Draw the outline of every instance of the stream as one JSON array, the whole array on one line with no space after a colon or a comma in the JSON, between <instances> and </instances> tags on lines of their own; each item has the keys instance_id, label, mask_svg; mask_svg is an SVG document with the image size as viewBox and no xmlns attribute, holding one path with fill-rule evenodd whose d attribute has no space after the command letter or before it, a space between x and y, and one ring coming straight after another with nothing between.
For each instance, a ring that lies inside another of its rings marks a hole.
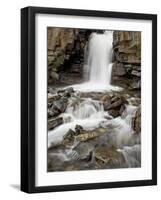
<instances>
[{"instance_id":1,"label":"stream","mask_svg":"<svg viewBox=\"0 0 161 200\"><path fill-rule=\"evenodd\" d=\"M112 31L105 31L104 34L92 33L90 37L89 43L87 48L86 59L84 66L84 83L71 85L66 87L57 89L55 94L49 94L53 98L59 98L53 104L58 107L60 111L62 105L67 104L64 110L53 120L62 119L62 122L52 129L48 131L48 171L63 171L78 170L101 169L122 168L141 167L141 143L140 134L135 134L133 127L133 120L139 107L138 100L135 96L127 94L124 88L111 85L111 81L112 65L111 61L112 51ZM67 92L70 88L72 92Z\"/></svg>"}]
</instances>

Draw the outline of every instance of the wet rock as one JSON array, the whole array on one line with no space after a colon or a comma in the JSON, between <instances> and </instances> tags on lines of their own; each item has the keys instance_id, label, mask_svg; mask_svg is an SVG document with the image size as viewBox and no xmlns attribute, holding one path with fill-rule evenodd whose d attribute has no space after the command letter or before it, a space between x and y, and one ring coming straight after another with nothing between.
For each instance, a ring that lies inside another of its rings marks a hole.
<instances>
[{"instance_id":1,"label":"wet rock","mask_svg":"<svg viewBox=\"0 0 161 200\"><path fill-rule=\"evenodd\" d=\"M111 100L109 95L103 95L105 96L101 97L100 101L104 102L103 103L104 110L107 111L109 108L111 104Z\"/></svg>"},{"instance_id":2,"label":"wet rock","mask_svg":"<svg viewBox=\"0 0 161 200\"><path fill-rule=\"evenodd\" d=\"M79 135L79 134L83 133L83 127L79 125L76 125L75 128L75 135Z\"/></svg>"},{"instance_id":3,"label":"wet rock","mask_svg":"<svg viewBox=\"0 0 161 200\"><path fill-rule=\"evenodd\" d=\"M62 96L63 97L71 97L74 92L74 89L71 87L68 88L60 90L58 90L58 94Z\"/></svg>"},{"instance_id":4,"label":"wet rock","mask_svg":"<svg viewBox=\"0 0 161 200\"><path fill-rule=\"evenodd\" d=\"M58 110L61 114L62 113L66 110L68 101L68 98L64 97L58 100L53 101L53 105L52 107L53 111L57 110L56 111Z\"/></svg>"},{"instance_id":5,"label":"wet rock","mask_svg":"<svg viewBox=\"0 0 161 200\"><path fill-rule=\"evenodd\" d=\"M59 110L55 108L56 109L50 108L48 108L48 118L55 117L59 115L60 113L60 111Z\"/></svg>"},{"instance_id":6,"label":"wet rock","mask_svg":"<svg viewBox=\"0 0 161 200\"><path fill-rule=\"evenodd\" d=\"M93 153L93 157L95 161L96 165L96 168L100 169L105 168L118 168L122 166L125 161L124 157L122 153L118 152L116 148L112 146L113 147L104 146L103 147L99 147L95 149Z\"/></svg>"},{"instance_id":7,"label":"wet rock","mask_svg":"<svg viewBox=\"0 0 161 200\"><path fill-rule=\"evenodd\" d=\"M74 91L73 87L70 87L65 90L70 93L74 93Z\"/></svg>"},{"instance_id":8,"label":"wet rock","mask_svg":"<svg viewBox=\"0 0 161 200\"><path fill-rule=\"evenodd\" d=\"M52 105L52 102L48 102L48 108L50 109Z\"/></svg>"},{"instance_id":9,"label":"wet rock","mask_svg":"<svg viewBox=\"0 0 161 200\"><path fill-rule=\"evenodd\" d=\"M108 95L103 95L105 96L101 97L100 101L105 102L110 102L110 96Z\"/></svg>"},{"instance_id":10,"label":"wet rock","mask_svg":"<svg viewBox=\"0 0 161 200\"><path fill-rule=\"evenodd\" d=\"M136 134L139 134L141 131L141 107L139 106L135 114L135 116L132 121L133 130L134 130Z\"/></svg>"},{"instance_id":11,"label":"wet rock","mask_svg":"<svg viewBox=\"0 0 161 200\"><path fill-rule=\"evenodd\" d=\"M73 87L68 87L68 88L60 90L58 90L58 93L66 93L66 92L70 93L74 93L74 91Z\"/></svg>"},{"instance_id":12,"label":"wet rock","mask_svg":"<svg viewBox=\"0 0 161 200\"><path fill-rule=\"evenodd\" d=\"M59 74L54 71L52 71L51 70L50 75L52 78L52 79L56 80L59 80Z\"/></svg>"},{"instance_id":13,"label":"wet rock","mask_svg":"<svg viewBox=\"0 0 161 200\"><path fill-rule=\"evenodd\" d=\"M80 143L75 147L72 149L77 153L73 154L74 159L79 160L83 160L90 161L92 158L92 153L91 155L93 148L94 150L94 146L89 144L90 143L86 143L82 142Z\"/></svg>"},{"instance_id":14,"label":"wet rock","mask_svg":"<svg viewBox=\"0 0 161 200\"><path fill-rule=\"evenodd\" d=\"M119 110L110 110L108 111L109 115L110 115L115 118L119 116L120 116Z\"/></svg>"},{"instance_id":15,"label":"wet rock","mask_svg":"<svg viewBox=\"0 0 161 200\"><path fill-rule=\"evenodd\" d=\"M122 102L123 103L121 98L116 96L117 97L113 97L111 100L111 104L108 109L113 109L121 106Z\"/></svg>"},{"instance_id":16,"label":"wet rock","mask_svg":"<svg viewBox=\"0 0 161 200\"><path fill-rule=\"evenodd\" d=\"M104 102L103 105L105 111L108 111L111 105L111 103L109 102Z\"/></svg>"},{"instance_id":17,"label":"wet rock","mask_svg":"<svg viewBox=\"0 0 161 200\"><path fill-rule=\"evenodd\" d=\"M64 97L60 97L62 96L55 94L53 95L48 95L48 118L54 117L58 117L57 116L65 111L67 107L68 102L68 98Z\"/></svg>"},{"instance_id":18,"label":"wet rock","mask_svg":"<svg viewBox=\"0 0 161 200\"><path fill-rule=\"evenodd\" d=\"M55 94L55 90L51 87L48 87L48 93L51 94Z\"/></svg>"},{"instance_id":19,"label":"wet rock","mask_svg":"<svg viewBox=\"0 0 161 200\"><path fill-rule=\"evenodd\" d=\"M120 96L117 94L118 95L113 95L110 99L109 101L103 103L104 109L106 111L108 111L109 115L110 115L115 118L116 117L121 116L121 115L125 108L125 104L128 104L128 102L124 96Z\"/></svg>"},{"instance_id":20,"label":"wet rock","mask_svg":"<svg viewBox=\"0 0 161 200\"><path fill-rule=\"evenodd\" d=\"M94 139L107 133L107 130L104 128L101 127L97 128L93 130L88 131L84 130L81 130L80 134L76 136L77 141L84 142L86 142L90 140Z\"/></svg>"},{"instance_id":21,"label":"wet rock","mask_svg":"<svg viewBox=\"0 0 161 200\"><path fill-rule=\"evenodd\" d=\"M48 155L48 163L47 161L48 167L47 168L48 172L57 171L63 171L62 163L62 159L60 159L58 155L54 154L56 155L53 155L52 157Z\"/></svg>"},{"instance_id":22,"label":"wet rock","mask_svg":"<svg viewBox=\"0 0 161 200\"><path fill-rule=\"evenodd\" d=\"M127 99L130 105L137 106L138 107L141 103L141 98L138 98L132 97Z\"/></svg>"},{"instance_id":23,"label":"wet rock","mask_svg":"<svg viewBox=\"0 0 161 200\"><path fill-rule=\"evenodd\" d=\"M56 94L54 94L48 93L48 103L50 103L54 101L55 100L56 100L60 99L60 95Z\"/></svg>"},{"instance_id":24,"label":"wet rock","mask_svg":"<svg viewBox=\"0 0 161 200\"><path fill-rule=\"evenodd\" d=\"M78 135L77 138L78 141L84 142L95 138L98 137L98 133L93 131L84 131L83 133Z\"/></svg>"},{"instance_id":25,"label":"wet rock","mask_svg":"<svg viewBox=\"0 0 161 200\"><path fill-rule=\"evenodd\" d=\"M126 99L124 98L126 97L120 96L113 96L115 97L111 98L111 104L108 109L114 109L120 107L122 106L120 105L127 104L128 103Z\"/></svg>"},{"instance_id":26,"label":"wet rock","mask_svg":"<svg viewBox=\"0 0 161 200\"><path fill-rule=\"evenodd\" d=\"M53 129L62 124L63 124L63 118L61 117L57 118L52 118L48 119L48 130L49 130Z\"/></svg>"},{"instance_id":27,"label":"wet rock","mask_svg":"<svg viewBox=\"0 0 161 200\"><path fill-rule=\"evenodd\" d=\"M71 129L69 129L67 133L63 136L63 139L62 144L65 146L72 146L74 144L75 136L75 132Z\"/></svg>"}]
</instances>

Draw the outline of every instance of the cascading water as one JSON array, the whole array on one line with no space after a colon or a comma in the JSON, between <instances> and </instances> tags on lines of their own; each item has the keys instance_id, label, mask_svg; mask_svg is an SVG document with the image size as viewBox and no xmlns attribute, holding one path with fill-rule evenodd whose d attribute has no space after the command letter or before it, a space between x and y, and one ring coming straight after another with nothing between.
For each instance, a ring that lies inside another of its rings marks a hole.
<instances>
[{"instance_id":1,"label":"cascading water","mask_svg":"<svg viewBox=\"0 0 161 200\"><path fill-rule=\"evenodd\" d=\"M95 84L96 83L104 86L109 86L111 82L111 67L112 53L112 49L113 33L108 31L103 34L93 33L89 42L89 47L88 51L87 64L86 66L87 70L87 74L88 80L91 84Z\"/></svg>"},{"instance_id":2,"label":"cascading water","mask_svg":"<svg viewBox=\"0 0 161 200\"><path fill-rule=\"evenodd\" d=\"M104 93L113 90L122 90L118 87L111 85L111 73L112 69L111 58L112 53L113 31L106 31L102 34L96 33L92 33L87 47L85 56L86 60L84 66L84 76L85 82L81 84L72 86L75 91L74 95L69 99L67 108L64 113L58 116L63 118L64 123L48 133L48 148L54 147L61 143L63 139L63 137L71 128L74 132L76 125L81 125L85 131L94 131L98 128L102 127L107 129L107 133L100 138L99 142L103 144L106 140L106 145L112 146L114 145L117 149L117 151L121 153L125 159L125 163L119 167L139 167L141 162L141 147L139 137L141 136L134 136L132 126L132 120L138 107L130 105L125 105L125 109L121 116L114 118L108 114L108 112L104 110L103 102L98 100L94 100L91 98L81 98L77 96L77 93L86 92L99 92ZM69 161L79 156L74 149L77 143L73 143L75 144L63 152L51 153L51 157L56 155L62 161ZM85 143L82 143L81 153L86 147Z\"/></svg>"},{"instance_id":3,"label":"cascading water","mask_svg":"<svg viewBox=\"0 0 161 200\"><path fill-rule=\"evenodd\" d=\"M75 90L88 92L89 91L108 91L112 90L117 91L121 90L121 88L116 86L112 86L111 83L112 63L112 50L113 36L113 32L111 31L106 31L103 33L92 33L89 40L84 58L85 58L84 71L84 83L71 86L75 88Z\"/></svg>"},{"instance_id":4,"label":"cascading water","mask_svg":"<svg viewBox=\"0 0 161 200\"><path fill-rule=\"evenodd\" d=\"M74 130L75 126L78 124L82 126L87 130L93 129L97 127L99 124L100 123L106 121L105 116L109 116L107 112L104 112L103 106L101 102L93 100L88 98L86 99L82 99L81 102L76 102L78 101L77 98L71 98L70 102L67 108L65 113L61 115L63 116L64 122L69 121L71 122L65 123L54 130L49 132L48 141L48 147L53 146L51 145L59 143L62 139L64 134L70 129ZM70 120L65 120L68 119Z\"/></svg>"}]
</instances>

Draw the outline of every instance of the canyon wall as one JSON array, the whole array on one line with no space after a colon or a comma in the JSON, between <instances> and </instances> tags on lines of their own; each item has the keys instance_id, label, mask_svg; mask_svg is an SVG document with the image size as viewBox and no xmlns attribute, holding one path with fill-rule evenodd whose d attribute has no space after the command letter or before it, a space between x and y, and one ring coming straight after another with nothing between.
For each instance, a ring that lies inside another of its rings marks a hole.
<instances>
[{"instance_id":1,"label":"canyon wall","mask_svg":"<svg viewBox=\"0 0 161 200\"><path fill-rule=\"evenodd\" d=\"M48 84L62 84L60 83L68 84L72 84L82 82L83 78L83 68L85 56L86 45L92 32L99 32L96 30L72 29L68 28L57 28L49 27L48 30ZM141 84L141 32L125 31L113 31L113 55L112 60L113 64L111 81L113 85L115 85L132 90L140 90ZM103 33L100 30L99 33Z\"/></svg>"},{"instance_id":2,"label":"canyon wall","mask_svg":"<svg viewBox=\"0 0 161 200\"><path fill-rule=\"evenodd\" d=\"M82 75L84 59L84 54L86 43L91 32L90 30L73 29L65 28L57 28L49 27L48 30L48 83L59 83L64 81L68 77L64 76L63 77L64 72L67 72L74 75L75 76L81 77Z\"/></svg>"},{"instance_id":3,"label":"canyon wall","mask_svg":"<svg viewBox=\"0 0 161 200\"><path fill-rule=\"evenodd\" d=\"M124 88L133 89L140 89L141 85L141 32L123 31L114 31L113 34L113 61L112 80L112 84L119 85Z\"/></svg>"}]
</instances>

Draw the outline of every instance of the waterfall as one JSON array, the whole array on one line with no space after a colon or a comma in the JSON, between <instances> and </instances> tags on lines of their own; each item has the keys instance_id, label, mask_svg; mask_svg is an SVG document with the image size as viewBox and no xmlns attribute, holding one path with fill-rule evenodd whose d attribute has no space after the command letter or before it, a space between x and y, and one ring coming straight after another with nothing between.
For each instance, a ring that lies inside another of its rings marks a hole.
<instances>
[{"instance_id":1,"label":"waterfall","mask_svg":"<svg viewBox=\"0 0 161 200\"><path fill-rule=\"evenodd\" d=\"M87 73L87 76L88 80L91 84L95 84L95 83L105 86L103 85L107 86L110 85L111 79L111 66L112 48L113 36L113 32L111 31L105 31L105 33L103 34L96 33L92 33L89 41L88 48L87 64L84 66L86 67L85 74Z\"/></svg>"},{"instance_id":2,"label":"waterfall","mask_svg":"<svg viewBox=\"0 0 161 200\"><path fill-rule=\"evenodd\" d=\"M121 90L121 88L116 86L112 86L111 83L112 65L112 51L113 35L113 31L106 31L103 33L95 33L95 32L90 35L89 41L85 49L85 53L84 58L85 62L84 63L84 82L81 84L74 85L72 86L75 90L80 91L88 92L91 91L108 91L112 90L117 91Z\"/></svg>"}]
</instances>

